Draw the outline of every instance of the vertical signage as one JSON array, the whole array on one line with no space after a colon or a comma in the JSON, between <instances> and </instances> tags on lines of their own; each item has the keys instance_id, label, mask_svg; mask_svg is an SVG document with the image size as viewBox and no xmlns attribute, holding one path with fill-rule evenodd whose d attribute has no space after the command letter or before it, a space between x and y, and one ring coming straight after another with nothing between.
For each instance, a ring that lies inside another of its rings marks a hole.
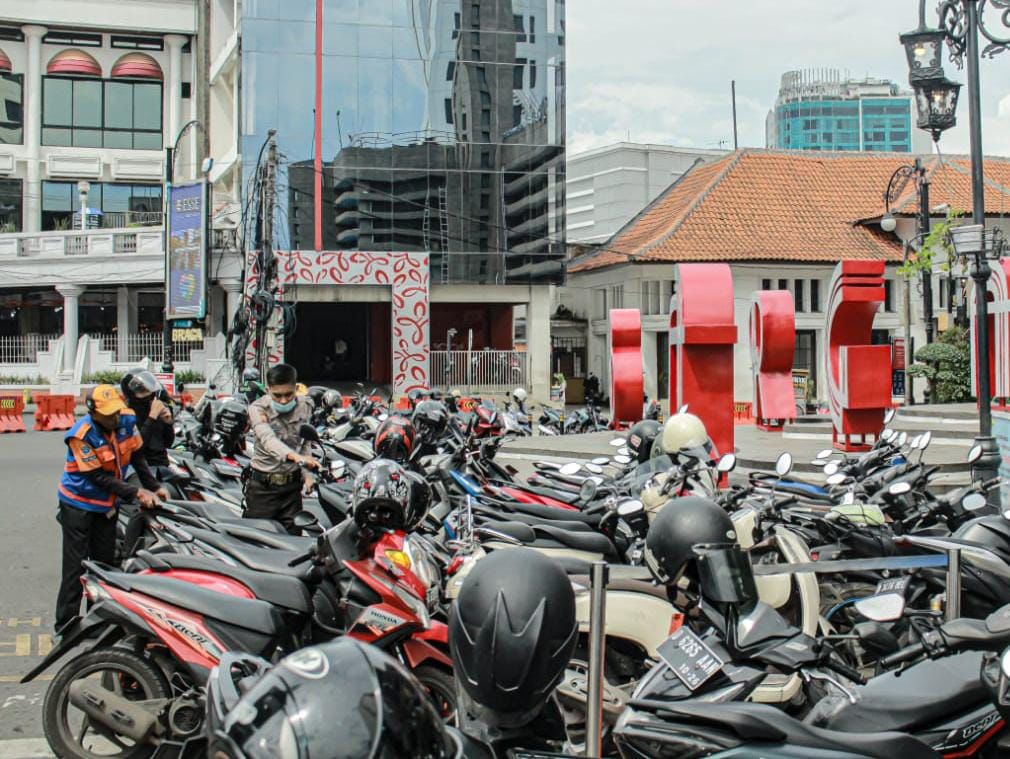
<instances>
[{"instance_id":1,"label":"vertical signage","mask_svg":"<svg viewBox=\"0 0 1010 759\"><path fill-rule=\"evenodd\" d=\"M206 311L206 235L205 186L203 182L171 186L169 197L168 241L166 283L167 298L166 309L166 319L204 318Z\"/></svg>"}]
</instances>

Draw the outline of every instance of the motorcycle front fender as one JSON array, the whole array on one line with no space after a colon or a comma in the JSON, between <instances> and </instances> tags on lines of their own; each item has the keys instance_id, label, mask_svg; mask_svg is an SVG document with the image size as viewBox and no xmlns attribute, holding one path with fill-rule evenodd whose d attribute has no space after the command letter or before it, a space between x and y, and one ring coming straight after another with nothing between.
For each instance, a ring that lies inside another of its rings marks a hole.
<instances>
[{"instance_id":1,"label":"motorcycle front fender","mask_svg":"<svg viewBox=\"0 0 1010 759\"><path fill-rule=\"evenodd\" d=\"M432 661L450 669L452 668L452 661L447 655L427 641L414 636L402 642L403 651L410 669L415 669L426 662Z\"/></svg>"}]
</instances>

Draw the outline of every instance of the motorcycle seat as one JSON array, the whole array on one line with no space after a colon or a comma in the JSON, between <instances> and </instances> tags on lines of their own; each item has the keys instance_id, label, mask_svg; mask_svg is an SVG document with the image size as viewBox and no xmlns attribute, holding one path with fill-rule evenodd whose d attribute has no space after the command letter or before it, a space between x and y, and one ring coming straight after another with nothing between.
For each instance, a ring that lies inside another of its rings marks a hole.
<instances>
[{"instance_id":1,"label":"motorcycle seat","mask_svg":"<svg viewBox=\"0 0 1010 759\"><path fill-rule=\"evenodd\" d=\"M520 513L509 513L505 514L486 509L478 508L474 510L477 517L498 521L516 522L531 526L544 525L557 527L574 532L587 532L594 533L597 531L590 525L580 521L569 521L550 519L544 519Z\"/></svg>"},{"instance_id":2,"label":"motorcycle seat","mask_svg":"<svg viewBox=\"0 0 1010 759\"><path fill-rule=\"evenodd\" d=\"M249 569L303 579L306 578L312 567L311 563L307 562L294 567L288 566L288 562L303 553L311 543L311 539L306 539L303 550L286 550L259 547L209 530L189 529L195 539L202 541L230 556Z\"/></svg>"},{"instance_id":3,"label":"motorcycle seat","mask_svg":"<svg viewBox=\"0 0 1010 759\"><path fill-rule=\"evenodd\" d=\"M561 547L607 555L612 555L616 553L613 545L609 539L598 533L572 532L562 529L540 525L527 525L522 523L487 520L483 526L501 532L529 545L537 547L552 547L546 541L557 543Z\"/></svg>"},{"instance_id":4,"label":"motorcycle seat","mask_svg":"<svg viewBox=\"0 0 1010 759\"><path fill-rule=\"evenodd\" d=\"M905 670L899 675L892 672L879 675L857 690L857 704L846 703L827 721L825 728L844 731L876 731L895 730L914 732L919 728L934 724L974 706L986 703L990 697L980 678L981 652L969 652L933 660L923 661Z\"/></svg>"},{"instance_id":5,"label":"motorcycle seat","mask_svg":"<svg viewBox=\"0 0 1010 759\"><path fill-rule=\"evenodd\" d=\"M233 566L213 558L180 554L160 554L143 556L144 552L140 552L140 556L156 571L167 569L190 570L218 574L238 581L250 589L258 599L295 612L309 614L311 610L311 597L305 584L296 578Z\"/></svg>"},{"instance_id":6,"label":"motorcycle seat","mask_svg":"<svg viewBox=\"0 0 1010 759\"><path fill-rule=\"evenodd\" d=\"M534 475L530 477L531 483L522 486L522 489L531 493L552 498L567 504L573 505L580 500L580 492L566 490L559 487L541 486L544 480Z\"/></svg>"},{"instance_id":7,"label":"motorcycle seat","mask_svg":"<svg viewBox=\"0 0 1010 759\"><path fill-rule=\"evenodd\" d=\"M607 591L620 591L650 595L669 602L669 598L665 586L654 583L651 579L636 579L629 577L624 578L611 576L607 583ZM590 575L569 574L570 582L579 584L588 588L590 584Z\"/></svg>"},{"instance_id":8,"label":"motorcycle seat","mask_svg":"<svg viewBox=\"0 0 1010 759\"><path fill-rule=\"evenodd\" d=\"M601 514L588 514L584 512L564 509L536 504L514 503L507 503L507 509L530 516L549 520L562 521L574 521L583 522L592 526L598 526L601 519Z\"/></svg>"},{"instance_id":9,"label":"motorcycle seat","mask_svg":"<svg viewBox=\"0 0 1010 759\"><path fill-rule=\"evenodd\" d=\"M677 720L700 726L714 725L731 731L748 743L784 744L794 748L801 747L848 756L856 755L881 759L938 759L941 755L913 736L898 732L866 732L869 726L862 725L859 732L847 732L818 728L803 723L780 710L764 703L672 703L663 706L660 715L671 714Z\"/></svg>"},{"instance_id":10,"label":"motorcycle seat","mask_svg":"<svg viewBox=\"0 0 1010 759\"><path fill-rule=\"evenodd\" d=\"M151 575L128 574L119 572L107 572L108 576L113 583L134 592L140 593L188 611L195 612L206 617L273 637L284 630L284 621L280 612L272 605L261 600L235 598L179 580Z\"/></svg>"},{"instance_id":11,"label":"motorcycle seat","mask_svg":"<svg viewBox=\"0 0 1010 759\"><path fill-rule=\"evenodd\" d=\"M309 540L314 541L300 536L291 535L284 531L280 533L273 531L263 531L252 525L244 524L245 519L219 523L220 531L225 534L252 543L288 551L305 551Z\"/></svg>"}]
</instances>

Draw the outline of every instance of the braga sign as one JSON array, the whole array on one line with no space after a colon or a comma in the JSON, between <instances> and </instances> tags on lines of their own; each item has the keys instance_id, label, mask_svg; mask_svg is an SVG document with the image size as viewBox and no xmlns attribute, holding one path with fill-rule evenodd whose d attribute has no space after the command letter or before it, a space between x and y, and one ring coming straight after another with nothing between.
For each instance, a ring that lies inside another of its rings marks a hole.
<instances>
[{"instance_id":1,"label":"braga sign","mask_svg":"<svg viewBox=\"0 0 1010 759\"><path fill-rule=\"evenodd\" d=\"M206 309L206 273L205 188L203 182L191 184L179 185L170 187L169 202L167 289L168 294L167 319L204 318Z\"/></svg>"}]
</instances>

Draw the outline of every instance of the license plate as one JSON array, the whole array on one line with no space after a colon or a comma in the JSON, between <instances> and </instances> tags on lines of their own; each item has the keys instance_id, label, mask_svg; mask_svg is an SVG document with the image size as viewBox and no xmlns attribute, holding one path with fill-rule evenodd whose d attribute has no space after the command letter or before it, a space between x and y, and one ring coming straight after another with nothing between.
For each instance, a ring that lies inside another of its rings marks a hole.
<instances>
[{"instance_id":1,"label":"license plate","mask_svg":"<svg viewBox=\"0 0 1010 759\"><path fill-rule=\"evenodd\" d=\"M905 575L899 577L886 579L879 582L876 589L875 595L880 595L892 593L900 595L904 597L910 581L910 576Z\"/></svg>"},{"instance_id":2,"label":"license plate","mask_svg":"<svg viewBox=\"0 0 1010 759\"><path fill-rule=\"evenodd\" d=\"M682 626L657 648L658 654L671 668L674 673L689 690L694 691L722 669L724 663L694 632Z\"/></svg>"}]
</instances>

